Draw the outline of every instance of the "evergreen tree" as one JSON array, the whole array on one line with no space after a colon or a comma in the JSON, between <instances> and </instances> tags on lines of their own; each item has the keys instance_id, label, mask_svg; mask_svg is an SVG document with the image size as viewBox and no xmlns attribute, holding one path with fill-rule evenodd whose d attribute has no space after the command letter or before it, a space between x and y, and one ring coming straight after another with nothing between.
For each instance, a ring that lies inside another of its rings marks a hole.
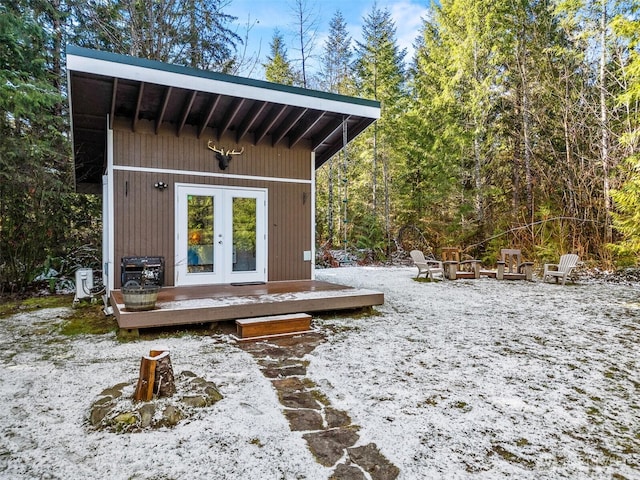
<instances>
[{"instance_id":1,"label":"evergreen tree","mask_svg":"<svg viewBox=\"0 0 640 480\"><path fill-rule=\"evenodd\" d=\"M320 87L326 91L343 94L352 94L353 90L351 65L353 56L352 45L352 40L347 31L347 25L343 15L338 9L331 19L329 25L329 33L324 45L321 64L320 79Z\"/></svg>"},{"instance_id":2,"label":"evergreen tree","mask_svg":"<svg viewBox=\"0 0 640 480\"><path fill-rule=\"evenodd\" d=\"M359 167L370 173L369 196L364 191L358 198L370 198L371 203L368 210L362 210L355 216L362 219L364 224L362 236L369 244L383 244L385 253L389 253L391 237L391 180L394 173L393 167L401 155L403 147L399 143L397 134L399 116L402 110L405 84L404 59L406 51L399 48L396 37L396 28L388 9L381 10L374 4L371 11L364 19L362 36L364 41L357 43L355 57L356 87L361 96L375 99L381 102L381 117L375 125L371 133L364 136L359 144L368 143L371 147L360 151ZM380 176L382 177L383 197L383 213L379 212L379 198L378 187ZM384 239L367 238L373 232L384 232ZM366 163L366 159L371 159L372 163L371 167ZM350 205L353 209L358 205ZM380 172L380 162L383 166Z\"/></svg>"},{"instance_id":3,"label":"evergreen tree","mask_svg":"<svg viewBox=\"0 0 640 480\"><path fill-rule=\"evenodd\" d=\"M274 32L270 46L270 56L267 57L267 63L263 64L265 71L265 79L271 82L287 85L294 85L298 84L298 75L293 69L290 62L287 57L287 52L283 37L277 28Z\"/></svg>"},{"instance_id":4,"label":"evergreen tree","mask_svg":"<svg viewBox=\"0 0 640 480\"><path fill-rule=\"evenodd\" d=\"M336 234L339 230L339 223L340 214L346 206L342 200L347 198L346 182L339 182L338 178L346 178L348 172L343 171L347 164L344 150L329 160L316 174L317 195L316 208L318 212L316 225L319 237L330 244L335 244L337 239ZM320 85L323 90L343 94L353 93L353 85L351 72L352 54L351 39L347 31L347 26L342 14L339 10L334 13L329 25L329 34L325 42L320 75Z\"/></svg>"},{"instance_id":5,"label":"evergreen tree","mask_svg":"<svg viewBox=\"0 0 640 480\"><path fill-rule=\"evenodd\" d=\"M631 257L632 264L636 264L640 258L640 48L640 21L638 17L633 18L628 15L620 15L613 22L616 32L628 41L628 54L629 62L625 70L626 74L624 78L626 88L619 96L619 102L627 107L628 115L624 122L627 126L626 131L621 137L621 143L627 147L628 156L622 166L623 182L619 188L612 191L612 197L615 203L615 210L613 214L613 226L622 236L621 241L609 247L622 258Z\"/></svg>"},{"instance_id":6,"label":"evergreen tree","mask_svg":"<svg viewBox=\"0 0 640 480\"><path fill-rule=\"evenodd\" d=\"M22 289L32 280L47 257L58 253L65 230L65 208L63 195L72 183L69 174L69 153L64 120L59 114L63 100L56 87L57 80L50 70L54 62L48 47L50 40L35 18L42 12L31 7L28 1L0 5L0 293L4 289Z\"/></svg>"},{"instance_id":7,"label":"evergreen tree","mask_svg":"<svg viewBox=\"0 0 640 480\"><path fill-rule=\"evenodd\" d=\"M72 41L81 46L100 49L207 70L228 71L233 65L237 45L243 41L228 25L237 18L224 13L223 7L227 4L222 0L97 0L89 2L71 0L74 21L77 25L72 34Z\"/></svg>"}]
</instances>

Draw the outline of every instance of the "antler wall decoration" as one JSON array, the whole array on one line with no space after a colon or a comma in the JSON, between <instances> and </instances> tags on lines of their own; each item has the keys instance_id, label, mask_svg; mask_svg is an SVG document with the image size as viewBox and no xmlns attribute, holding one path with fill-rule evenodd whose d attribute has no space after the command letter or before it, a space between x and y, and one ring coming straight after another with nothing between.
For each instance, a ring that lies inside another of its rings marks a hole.
<instances>
[{"instance_id":1,"label":"antler wall decoration","mask_svg":"<svg viewBox=\"0 0 640 480\"><path fill-rule=\"evenodd\" d=\"M207 146L212 151L216 152L216 157L218 161L220 170L225 170L228 166L232 155L239 155L243 153L244 147L239 151L233 150L227 150L225 153L224 149L217 149L215 144L212 145L211 139L209 140Z\"/></svg>"}]
</instances>

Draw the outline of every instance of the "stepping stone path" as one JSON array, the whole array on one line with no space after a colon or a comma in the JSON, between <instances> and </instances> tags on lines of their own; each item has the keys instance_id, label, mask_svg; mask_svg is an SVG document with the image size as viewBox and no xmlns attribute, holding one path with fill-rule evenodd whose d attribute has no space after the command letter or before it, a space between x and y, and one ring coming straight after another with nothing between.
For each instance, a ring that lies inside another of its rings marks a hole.
<instances>
[{"instance_id":1,"label":"stepping stone path","mask_svg":"<svg viewBox=\"0 0 640 480\"><path fill-rule=\"evenodd\" d=\"M252 354L257 361L265 377L270 379L277 393L292 431L306 432L302 436L306 440L309 449L320 464L327 467L334 467L330 480L395 480L401 471L383 456L376 445L372 443L360 446L354 446L360 439L358 426L353 424L347 412L333 408L326 396L314 382L306 376L308 362L302 359L326 339L319 333L309 333L304 335L289 337L281 337L260 341L238 343L240 348Z\"/></svg>"}]
</instances>

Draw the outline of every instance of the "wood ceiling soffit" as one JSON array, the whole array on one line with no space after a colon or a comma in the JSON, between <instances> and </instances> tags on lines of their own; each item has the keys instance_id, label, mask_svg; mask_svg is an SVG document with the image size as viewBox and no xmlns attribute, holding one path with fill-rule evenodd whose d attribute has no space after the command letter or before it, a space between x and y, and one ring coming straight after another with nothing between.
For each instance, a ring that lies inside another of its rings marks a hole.
<instances>
[{"instance_id":1,"label":"wood ceiling soffit","mask_svg":"<svg viewBox=\"0 0 640 480\"><path fill-rule=\"evenodd\" d=\"M112 90L111 104L110 108L109 125L109 129L112 130L113 128L114 117L115 113L115 109L117 94L118 82L118 78L114 77L113 81Z\"/></svg>"},{"instance_id":2,"label":"wood ceiling soffit","mask_svg":"<svg viewBox=\"0 0 640 480\"><path fill-rule=\"evenodd\" d=\"M143 96L145 82L140 82L137 101L134 113L132 120L132 131L135 132L136 130L140 110Z\"/></svg>"},{"instance_id":3,"label":"wood ceiling soffit","mask_svg":"<svg viewBox=\"0 0 640 480\"><path fill-rule=\"evenodd\" d=\"M260 130L256 134L254 140L254 145L256 145L265 137L268 132L273 126L282 116L288 109L287 105L275 105L268 114L272 116L270 120L265 122ZM277 113L273 114L275 109L280 109Z\"/></svg>"},{"instance_id":4,"label":"wood ceiling soffit","mask_svg":"<svg viewBox=\"0 0 640 480\"><path fill-rule=\"evenodd\" d=\"M314 128L321 119L323 119L327 112L323 111L313 118L313 120L304 125L292 134L289 139L289 148L292 148Z\"/></svg>"},{"instance_id":5,"label":"wood ceiling soffit","mask_svg":"<svg viewBox=\"0 0 640 480\"><path fill-rule=\"evenodd\" d=\"M272 141L272 147L275 147L286 135L300 120L307 112L309 108L304 108L297 112L293 111L283 122L283 126L278 133L274 134Z\"/></svg>"},{"instance_id":6,"label":"wood ceiling soffit","mask_svg":"<svg viewBox=\"0 0 640 480\"><path fill-rule=\"evenodd\" d=\"M242 139L248 132L262 113L268 104L266 101L261 101L254 104L254 105L245 117L241 122L237 132L236 143L239 143Z\"/></svg>"},{"instance_id":7,"label":"wood ceiling soffit","mask_svg":"<svg viewBox=\"0 0 640 480\"><path fill-rule=\"evenodd\" d=\"M369 126L372 122L365 118L361 118L356 124L352 126L348 126L348 141L350 142Z\"/></svg>"},{"instance_id":8,"label":"wood ceiling soffit","mask_svg":"<svg viewBox=\"0 0 640 480\"><path fill-rule=\"evenodd\" d=\"M104 136L104 132L105 133L103 128L96 128L78 127L74 127L74 129L78 132L86 132L95 134L97 136L99 135L100 137ZM74 117L79 118L78 114Z\"/></svg>"},{"instance_id":9,"label":"wood ceiling soffit","mask_svg":"<svg viewBox=\"0 0 640 480\"><path fill-rule=\"evenodd\" d=\"M191 92L188 100L183 109L183 113L177 128L176 135L179 137L183 129L196 97L198 92L195 90Z\"/></svg>"},{"instance_id":10,"label":"wood ceiling soffit","mask_svg":"<svg viewBox=\"0 0 640 480\"><path fill-rule=\"evenodd\" d=\"M219 142L222 136L231 125L236 117L240 109L243 105L247 99L241 98L237 98L234 102L231 109L228 112L226 116L223 120L217 133L217 138Z\"/></svg>"},{"instance_id":11,"label":"wood ceiling soffit","mask_svg":"<svg viewBox=\"0 0 640 480\"><path fill-rule=\"evenodd\" d=\"M159 130L164 118L169 101L173 88L174 87L170 86L165 89L163 99L160 110L157 114L155 129L155 134L158 134Z\"/></svg>"},{"instance_id":12,"label":"wood ceiling soffit","mask_svg":"<svg viewBox=\"0 0 640 480\"><path fill-rule=\"evenodd\" d=\"M312 150L316 150L320 146L331 136L338 130L342 128L343 119L339 118L332 122L331 122L313 139L312 144ZM348 116L347 122L349 118Z\"/></svg>"},{"instance_id":13,"label":"wood ceiling soffit","mask_svg":"<svg viewBox=\"0 0 640 480\"><path fill-rule=\"evenodd\" d=\"M198 129L197 137L200 138L201 135L206 128L209 122L221 99L221 95L217 94L214 94L211 101L210 101L208 110L201 123Z\"/></svg>"}]
</instances>

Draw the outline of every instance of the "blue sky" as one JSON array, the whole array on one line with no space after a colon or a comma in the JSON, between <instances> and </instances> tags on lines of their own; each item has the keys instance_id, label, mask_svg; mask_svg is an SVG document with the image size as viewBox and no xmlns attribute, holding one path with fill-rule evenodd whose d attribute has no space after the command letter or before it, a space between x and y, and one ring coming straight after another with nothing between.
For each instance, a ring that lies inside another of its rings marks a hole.
<instances>
[{"instance_id":1,"label":"blue sky","mask_svg":"<svg viewBox=\"0 0 640 480\"><path fill-rule=\"evenodd\" d=\"M230 0L224 11L229 14L238 17L237 24L238 33L243 37L246 32L246 26L249 21L252 26L249 35L247 56L259 57L258 65L252 68L252 64L247 66L238 74L263 79L263 71L260 65L269 53L269 44L277 27L283 35L287 44L289 60L293 60L299 55L293 44L295 37L293 31L295 23L293 12L294 0ZM329 29L329 22L337 10L341 11L353 40L360 40L363 20L371 11L376 0L307 0L308 7L317 14L318 26L315 54L320 55ZM377 0L377 6L381 9L388 9L394 19L397 30L397 38L399 46L408 50L406 61L410 61L413 51L412 46L421 26L421 18L425 16L430 0Z\"/></svg>"}]
</instances>

